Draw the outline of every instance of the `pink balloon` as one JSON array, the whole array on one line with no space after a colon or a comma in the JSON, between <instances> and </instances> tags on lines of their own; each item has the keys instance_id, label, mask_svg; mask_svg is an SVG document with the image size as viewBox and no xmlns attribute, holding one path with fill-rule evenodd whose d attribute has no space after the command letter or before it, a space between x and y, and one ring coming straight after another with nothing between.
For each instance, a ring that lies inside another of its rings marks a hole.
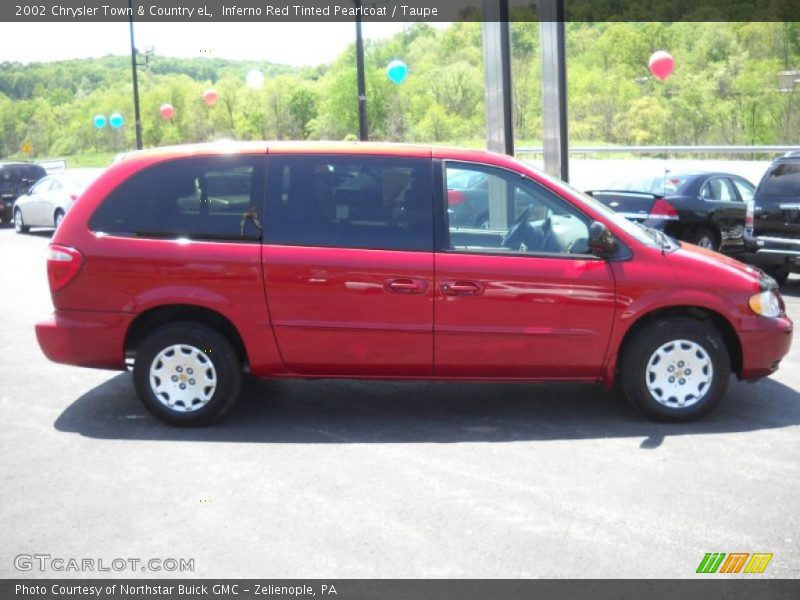
<instances>
[{"instance_id":1,"label":"pink balloon","mask_svg":"<svg viewBox=\"0 0 800 600\"><path fill-rule=\"evenodd\" d=\"M652 54L648 62L648 66L653 76L662 81L666 80L673 72L675 65L674 58L666 51L661 50Z\"/></svg>"},{"instance_id":2,"label":"pink balloon","mask_svg":"<svg viewBox=\"0 0 800 600\"><path fill-rule=\"evenodd\" d=\"M218 92L214 88L209 88L203 92L203 100L207 106L212 107L216 104L219 98Z\"/></svg>"},{"instance_id":3,"label":"pink balloon","mask_svg":"<svg viewBox=\"0 0 800 600\"><path fill-rule=\"evenodd\" d=\"M160 116L165 120L169 120L173 118L175 111L174 107L170 103L162 104L159 110Z\"/></svg>"}]
</instances>

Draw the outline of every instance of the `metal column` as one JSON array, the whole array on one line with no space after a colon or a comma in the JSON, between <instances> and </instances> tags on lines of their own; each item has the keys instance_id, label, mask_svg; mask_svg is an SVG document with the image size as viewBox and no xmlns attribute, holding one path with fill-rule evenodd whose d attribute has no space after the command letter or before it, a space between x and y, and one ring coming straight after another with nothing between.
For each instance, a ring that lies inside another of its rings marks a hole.
<instances>
[{"instance_id":1,"label":"metal column","mask_svg":"<svg viewBox=\"0 0 800 600\"><path fill-rule=\"evenodd\" d=\"M143 150L142 128L141 121L139 95L137 67L137 53L134 36L134 22L133 15L134 13L133 0L129 0L130 15L129 30L130 37L131 57L132 81L133 89L134 111L134 116L136 140L136 144L137 150Z\"/></svg>"},{"instance_id":2,"label":"metal column","mask_svg":"<svg viewBox=\"0 0 800 600\"><path fill-rule=\"evenodd\" d=\"M540 24L541 38L543 134L544 167L546 172L568 182L568 138L567 113L566 61L564 13L564 0L539 0L542 20Z\"/></svg>"},{"instance_id":3,"label":"metal column","mask_svg":"<svg viewBox=\"0 0 800 600\"><path fill-rule=\"evenodd\" d=\"M485 80L485 103L487 148L492 151L514 155L512 103L511 64L509 20L508 0L482 0L483 16L482 26Z\"/></svg>"},{"instance_id":4,"label":"metal column","mask_svg":"<svg viewBox=\"0 0 800 600\"><path fill-rule=\"evenodd\" d=\"M362 19L359 12L355 18L356 32L356 57L357 79L358 116L359 122L359 141L368 141L368 120L365 77L364 50L362 31ZM361 0L353 0L356 8L359 9L363 6Z\"/></svg>"}]
</instances>

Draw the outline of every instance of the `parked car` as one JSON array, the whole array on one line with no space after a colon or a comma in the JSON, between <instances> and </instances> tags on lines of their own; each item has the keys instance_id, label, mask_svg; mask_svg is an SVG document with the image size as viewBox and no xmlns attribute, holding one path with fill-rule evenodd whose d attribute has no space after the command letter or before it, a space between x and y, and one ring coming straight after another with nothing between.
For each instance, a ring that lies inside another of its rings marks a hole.
<instances>
[{"instance_id":1,"label":"parked car","mask_svg":"<svg viewBox=\"0 0 800 600\"><path fill-rule=\"evenodd\" d=\"M644 223L661 230L674 238L692 243L701 247L733 255L743 255L745 250L743 236L747 204L753 197L755 186L744 178L725 172L667 172L654 176L631 176L618 181L607 190L589 192L592 196L629 219Z\"/></svg>"},{"instance_id":2,"label":"parked car","mask_svg":"<svg viewBox=\"0 0 800 600\"><path fill-rule=\"evenodd\" d=\"M482 380L564 380L620 384L628 400L649 418L681 421L696 418L710 411L722 398L731 373L748 381L771 375L790 348L793 326L774 281L758 269L694 246L683 246L660 232L630 222L597 201L513 158L477 151L384 144L299 144L277 142L176 147L143 152L115 164L87 189L55 233L46 265L55 313L35 327L43 353L56 362L109 369L132 368L135 387L147 410L175 426L205 424L223 414L238 397L243 372L262 377ZM486 176L490 222L505 218L505 230L463 229L448 222L447 181L465 171Z\"/></svg>"},{"instance_id":3,"label":"parked car","mask_svg":"<svg viewBox=\"0 0 800 600\"><path fill-rule=\"evenodd\" d=\"M37 181L47 174L44 168L37 164L21 162L23 163L0 163L0 221L11 222L14 202L19 196L25 192Z\"/></svg>"},{"instance_id":4,"label":"parked car","mask_svg":"<svg viewBox=\"0 0 800 600\"><path fill-rule=\"evenodd\" d=\"M763 268L780 283L784 283L791 273L800 273L800 151L793 151L775 160L762 178L756 191L754 201L749 207L746 219L745 237L748 252L746 260Z\"/></svg>"},{"instance_id":5,"label":"parked car","mask_svg":"<svg viewBox=\"0 0 800 600\"><path fill-rule=\"evenodd\" d=\"M102 173L102 169L81 169L72 171L68 171L44 177L18 198L14 204L13 217L16 233L27 233L31 227L43 227L58 228L61 221L86 187Z\"/></svg>"}]
</instances>

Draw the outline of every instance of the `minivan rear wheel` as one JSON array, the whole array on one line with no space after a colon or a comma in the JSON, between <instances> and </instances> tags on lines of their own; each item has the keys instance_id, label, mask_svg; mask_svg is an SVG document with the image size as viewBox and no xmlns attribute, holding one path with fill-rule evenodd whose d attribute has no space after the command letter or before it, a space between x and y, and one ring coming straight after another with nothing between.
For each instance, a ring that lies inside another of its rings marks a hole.
<instances>
[{"instance_id":1,"label":"minivan rear wheel","mask_svg":"<svg viewBox=\"0 0 800 600\"><path fill-rule=\"evenodd\" d=\"M649 418L662 421L690 421L707 414L719 404L725 392L731 372L729 355L720 334L710 323L685 317L658 320L651 325L636 332L625 348L620 369L621 385L625 396L632 405Z\"/></svg>"},{"instance_id":2,"label":"minivan rear wheel","mask_svg":"<svg viewBox=\"0 0 800 600\"><path fill-rule=\"evenodd\" d=\"M183 322L160 327L146 337L137 350L133 375L137 394L147 410L162 421L174 426L195 426L208 424L221 417L234 403L239 395L242 373L241 363L231 343L217 331L203 324L194 322Z\"/></svg>"}]
</instances>

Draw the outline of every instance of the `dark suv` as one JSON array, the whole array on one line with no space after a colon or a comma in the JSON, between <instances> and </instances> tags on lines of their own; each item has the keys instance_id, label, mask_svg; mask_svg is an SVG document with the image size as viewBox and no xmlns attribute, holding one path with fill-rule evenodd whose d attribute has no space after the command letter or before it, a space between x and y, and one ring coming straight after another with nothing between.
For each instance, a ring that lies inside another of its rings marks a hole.
<instances>
[{"instance_id":1,"label":"dark suv","mask_svg":"<svg viewBox=\"0 0 800 600\"><path fill-rule=\"evenodd\" d=\"M784 283L791 272L800 273L800 151L793 151L775 160L764 175L756 191L753 202L749 204L746 217L745 238L748 262L763 268L780 283Z\"/></svg>"},{"instance_id":2,"label":"dark suv","mask_svg":"<svg viewBox=\"0 0 800 600\"><path fill-rule=\"evenodd\" d=\"M45 170L40 164L24 163L0 163L0 220L10 223L15 200L24 193L37 181L47 175Z\"/></svg>"}]
</instances>

